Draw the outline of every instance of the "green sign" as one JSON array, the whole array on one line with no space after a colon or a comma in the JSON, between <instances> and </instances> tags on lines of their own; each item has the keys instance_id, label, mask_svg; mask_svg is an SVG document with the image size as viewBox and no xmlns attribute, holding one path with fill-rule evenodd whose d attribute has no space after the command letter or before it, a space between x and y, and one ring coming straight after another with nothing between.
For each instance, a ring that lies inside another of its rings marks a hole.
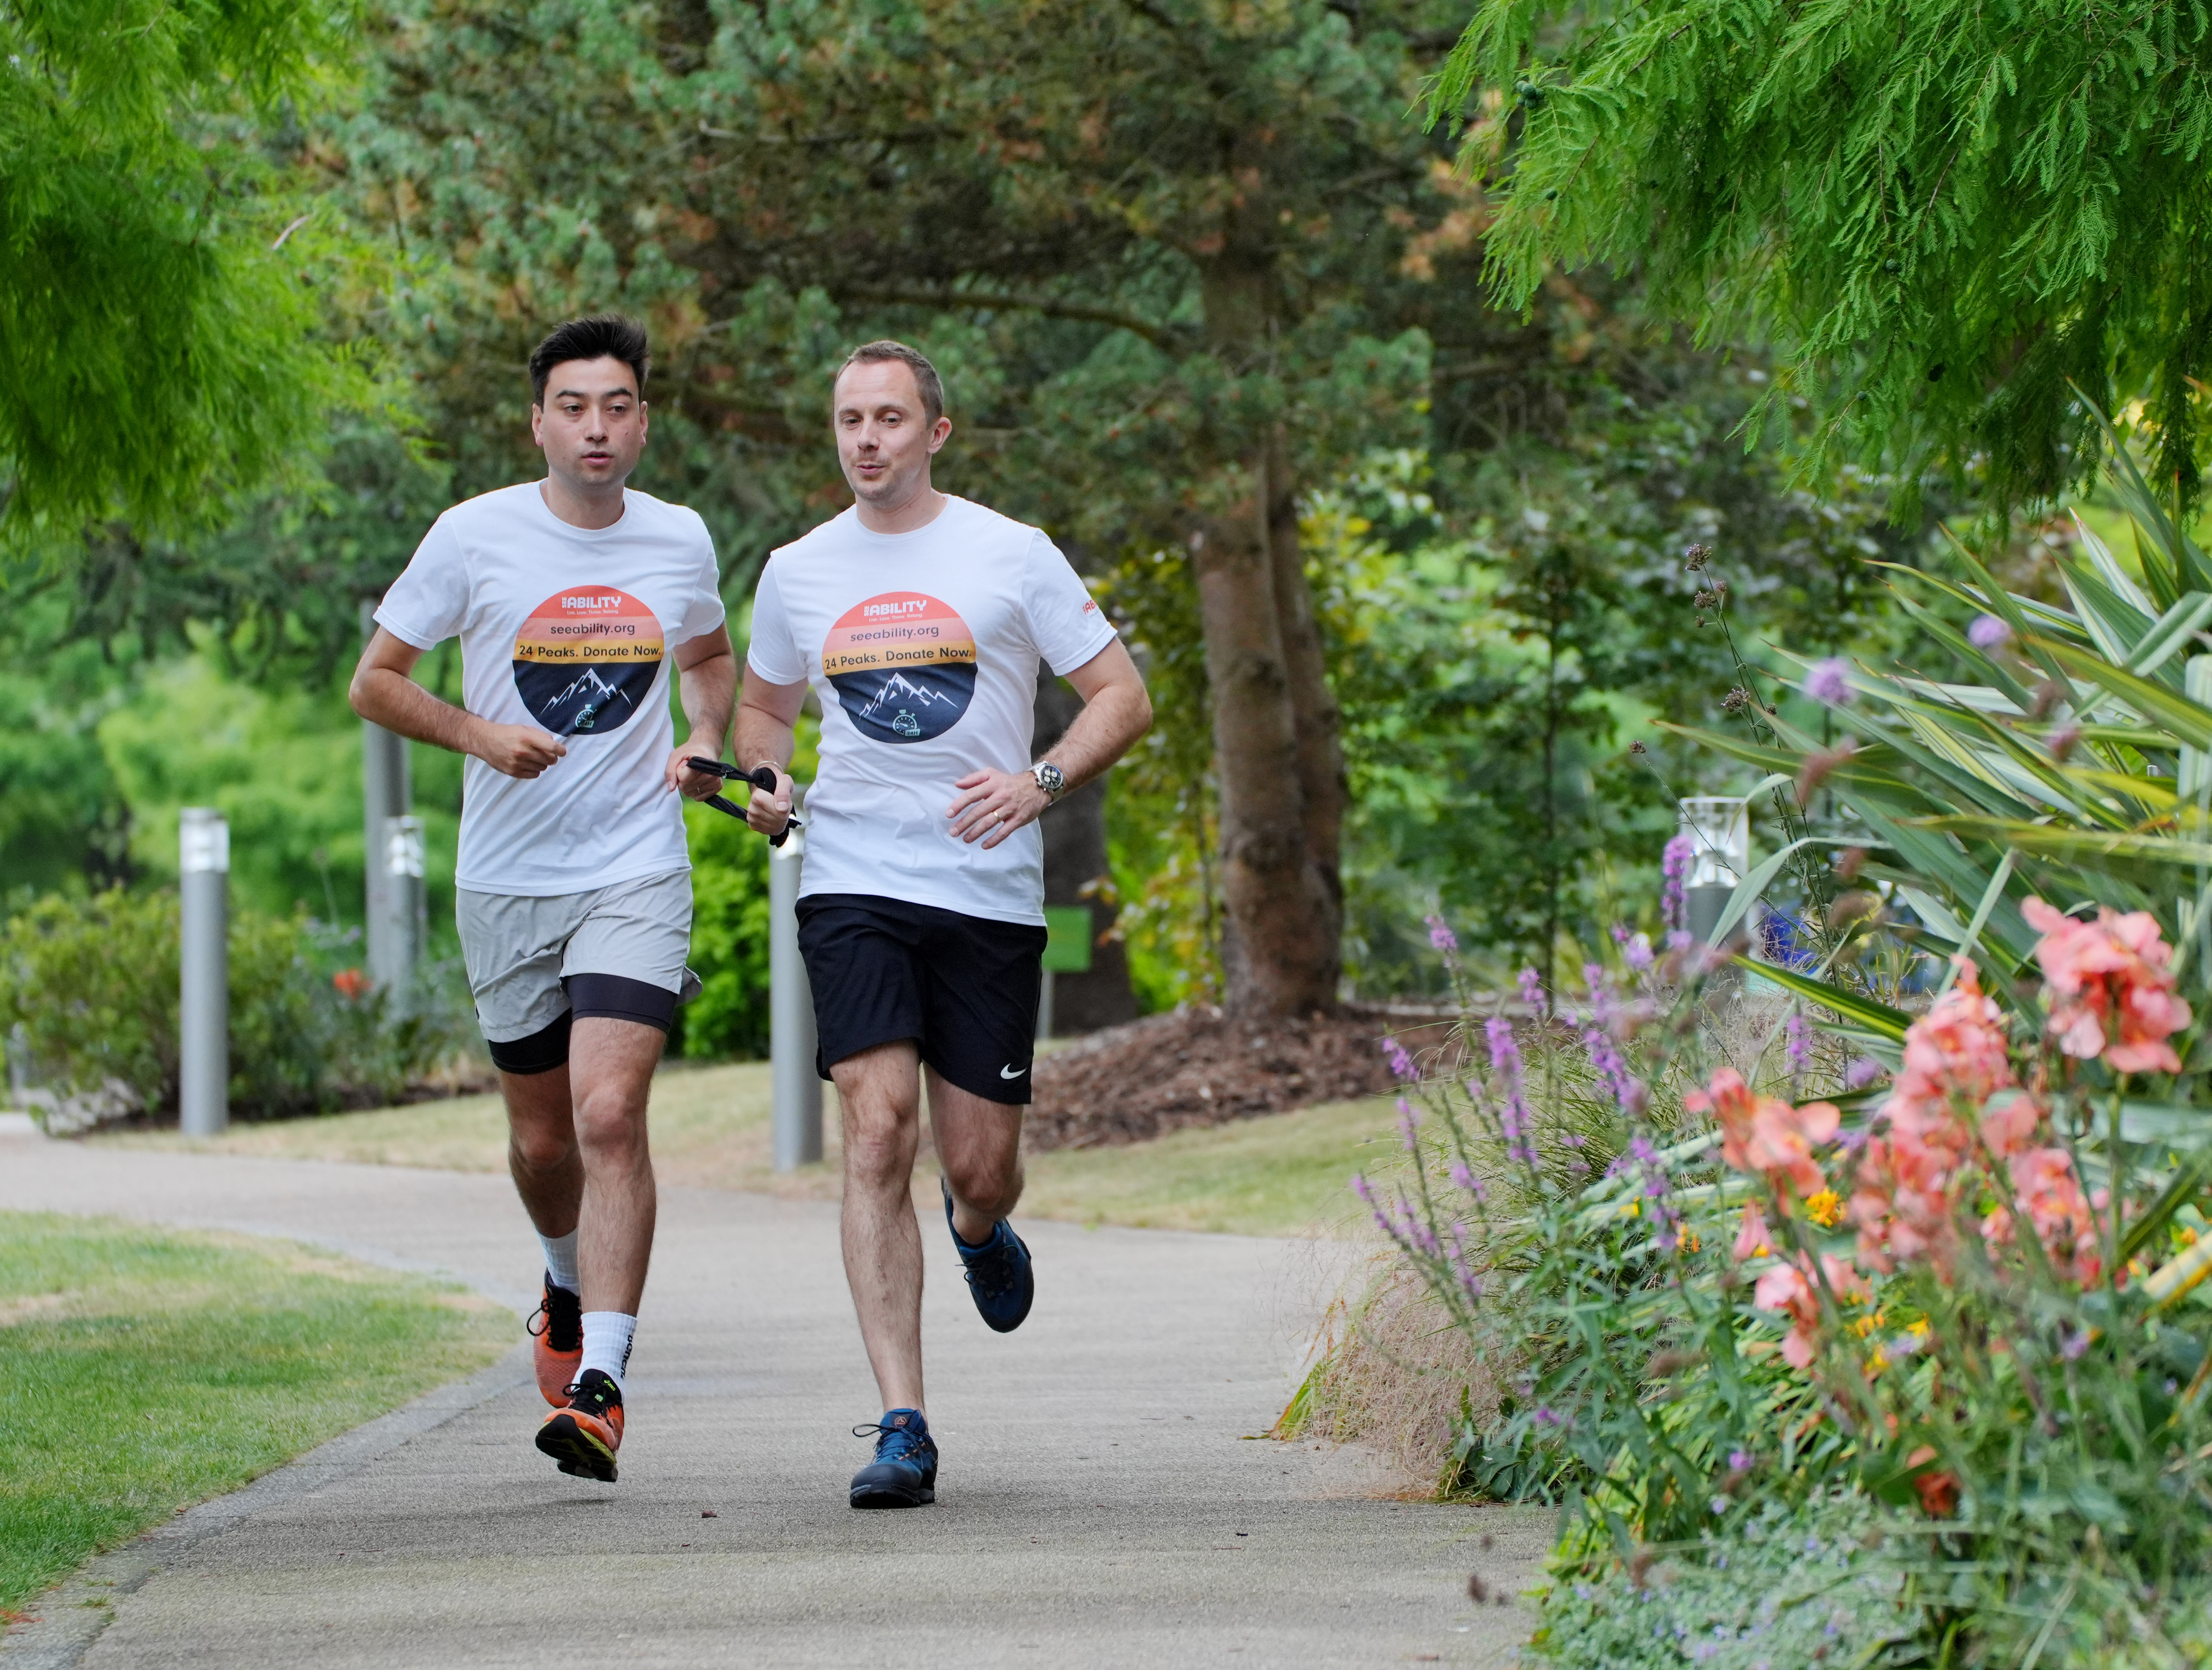
<instances>
[{"instance_id":1,"label":"green sign","mask_svg":"<svg viewBox=\"0 0 2212 1670\"><path fill-rule=\"evenodd\" d=\"M1051 973L1082 973L1091 967L1092 939L1092 913L1088 906L1046 908L1048 942L1043 953L1042 968Z\"/></svg>"}]
</instances>

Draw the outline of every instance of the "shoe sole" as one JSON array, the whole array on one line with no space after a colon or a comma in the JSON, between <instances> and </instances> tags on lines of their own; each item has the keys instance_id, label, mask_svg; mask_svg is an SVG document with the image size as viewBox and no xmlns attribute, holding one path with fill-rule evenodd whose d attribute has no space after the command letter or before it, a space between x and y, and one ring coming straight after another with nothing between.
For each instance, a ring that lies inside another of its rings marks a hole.
<instances>
[{"instance_id":1,"label":"shoe sole","mask_svg":"<svg viewBox=\"0 0 2212 1670\"><path fill-rule=\"evenodd\" d=\"M535 1443L541 1452L556 1460L562 1473L607 1483L617 1482L617 1468L616 1454L564 1411L549 1418L539 1429Z\"/></svg>"},{"instance_id":2,"label":"shoe sole","mask_svg":"<svg viewBox=\"0 0 2212 1670\"><path fill-rule=\"evenodd\" d=\"M933 1503L935 1497L933 1488L924 1486L913 1492L884 1488L854 1493L850 1498L850 1506L855 1509L907 1509Z\"/></svg>"}]
</instances>

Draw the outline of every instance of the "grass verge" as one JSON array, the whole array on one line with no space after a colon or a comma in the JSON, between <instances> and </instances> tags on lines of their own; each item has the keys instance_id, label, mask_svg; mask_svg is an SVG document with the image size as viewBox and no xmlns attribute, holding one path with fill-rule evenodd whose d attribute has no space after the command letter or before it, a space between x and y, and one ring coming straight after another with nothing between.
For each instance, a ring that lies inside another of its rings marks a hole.
<instances>
[{"instance_id":1,"label":"grass verge","mask_svg":"<svg viewBox=\"0 0 2212 1670\"><path fill-rule=\"evenodd\" d=\"M514 1341L514 1316L479 1297L288 1243L57 1216L0 1212L0 1358L9 1365L9 1394L0 1404L0 1619L97 1552L121 1543L198 1501L230 1491L328 1439L495 1360Z\"/></svg>"},{"instance_id":2,"label":"grass verge","mask_svg":"<svg viewBox=\"0 0 2212 1670\"><path fill-rule=\"evenodd\" d=\"M1378 1151L1395 1154L1400 1146L1391 1102L1382 1098L1313 1107L1113 1148L1054 1151L1030 1156L1024 1214L1091 1224L1262 1235L1334 1234L1362 1216L1346 1186L1354 1169L1376 1169ZM836 1092L824 1086L825 1162L781 1176L771 1170L769 1068L763 1063L703 1066L672 1064L655 1078L651 1119L655 1169L661 1181L834 1199L840 1186ZM239 1126L218 1139L189 1139L169 1132L118 1133L89 1139L118 1145L188 1148L261 1156L495 1172L506 1169L506 1124L498 1097L486 1095L386 1109ZM934 1162L924 1157L927 1204L935 1210Z\"/></svg>"}]
</instances>

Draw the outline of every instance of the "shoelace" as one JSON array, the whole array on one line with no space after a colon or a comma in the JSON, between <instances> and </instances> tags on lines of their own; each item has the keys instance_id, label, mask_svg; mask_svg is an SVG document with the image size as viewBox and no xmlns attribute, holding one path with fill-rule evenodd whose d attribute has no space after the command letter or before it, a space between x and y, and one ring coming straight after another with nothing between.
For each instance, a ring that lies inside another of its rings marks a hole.
<instances>
[{"instance_id":1,"label":"shoelace","mask_svg":"<svg viewBox=\"0 0 2212 1670\"><path fill-rule=\"evenodd\" d=\"M534 1338L550 1336L556 1324L550 1296L541 1297L540 1305L526 1321L526 1333ZM568 1320L568 1325L563 1331L574 1336L573 1343L564 1346L556 1341L549 1341L557 1351L581 1349L580 1307L579 1303L574 1315Z\"/></svg>"},{"instance_id":2,"label":"shoelace","mask_svg":"<svg viewBox=\"0 0 2212 1670\"><path fill-rule=\"evenodd\" d=\"M964 1279L986 1298L994 1298L1011 1292L1014 1289L1018 1254L1002 1225L994 1225L993 1240L979 1249L961 1246Z\"/></svg>"},{"instance_id":3,"label":"shoelace","mask_svg":"<svg viewBox=\"0 0 2212 1670\"><path fill-rule=\"evenodd\" d=\"M852 1429L852 1436L878 1435L875 1458L878 1461L900 1460L921 1449L927 1442L926 1436L909 1427L885 1425L877 1423L857 1425Z\"/></svg>"}]
</instances>

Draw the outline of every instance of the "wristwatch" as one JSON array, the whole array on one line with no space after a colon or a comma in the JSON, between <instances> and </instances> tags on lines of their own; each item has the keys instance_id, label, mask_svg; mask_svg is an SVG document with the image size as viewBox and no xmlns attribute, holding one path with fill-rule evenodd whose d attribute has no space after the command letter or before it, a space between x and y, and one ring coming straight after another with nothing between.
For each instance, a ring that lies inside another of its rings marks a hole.
<instances>
[{"instance_id":1,"label":"wristwatch","mask_svg":"<svg viewBox=\"0 0 2212 1670\"><path fill-rule=\"evenodd\" d=\"M1048 805L1056 803L1066 791L1065 777L1059 767L1047 759L1033 764L1030 774L1037 785L1047 795Z\"/></svg>"}]
</instances>

